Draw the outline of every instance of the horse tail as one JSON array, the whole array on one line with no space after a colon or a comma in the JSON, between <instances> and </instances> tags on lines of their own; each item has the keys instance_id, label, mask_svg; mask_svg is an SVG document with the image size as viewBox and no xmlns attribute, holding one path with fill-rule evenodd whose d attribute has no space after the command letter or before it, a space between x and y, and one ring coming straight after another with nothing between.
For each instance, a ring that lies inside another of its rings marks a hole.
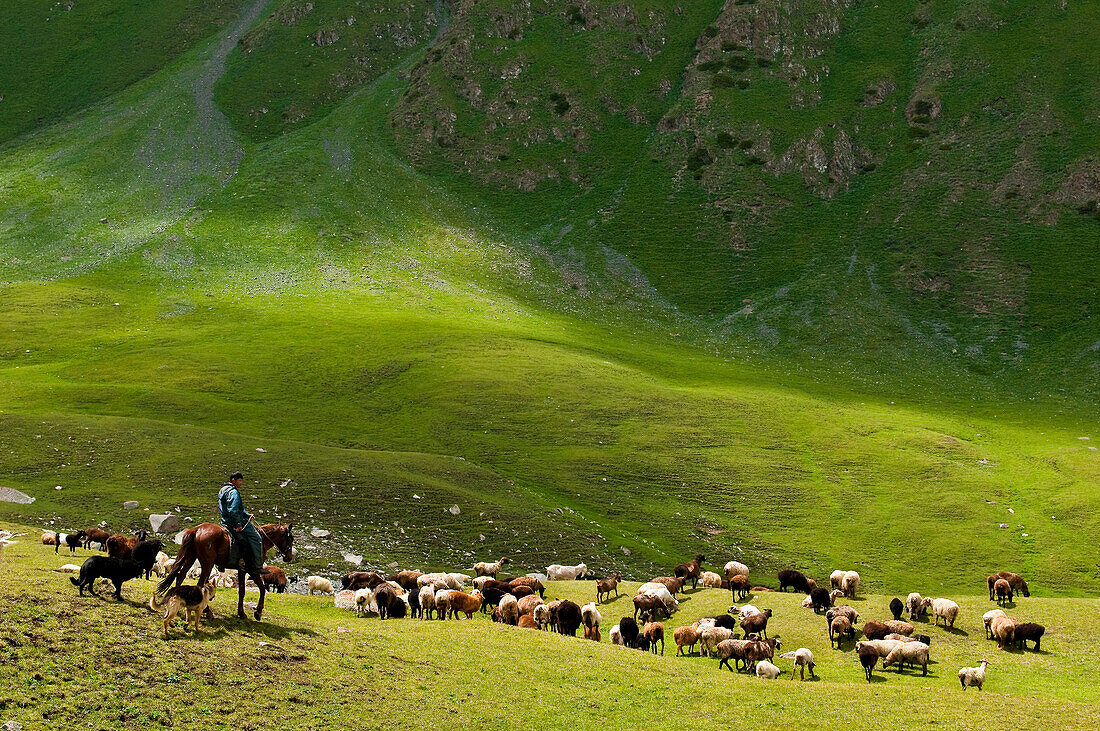
<instances>
[{"instance_id":1,"label":"horse tail","mask_svg":"<svg viewBox=\"0 0 1100 731\"><path fill-rule=\"evenodd\" d=\"M177 554L173 567L166 576L157 585L156 594L164 594L171 586L174 581L181 575L185 576L197 557L194 546L194 529L190 529L184 532L181 547Z\"/></svg>"}]
</instances>

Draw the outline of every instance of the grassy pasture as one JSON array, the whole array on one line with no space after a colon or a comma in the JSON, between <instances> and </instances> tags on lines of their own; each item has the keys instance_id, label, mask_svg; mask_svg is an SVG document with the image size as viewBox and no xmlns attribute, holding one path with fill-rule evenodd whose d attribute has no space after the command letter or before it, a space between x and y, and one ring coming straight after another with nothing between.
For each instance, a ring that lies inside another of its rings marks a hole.
<instances>
[{"instance_id":1,"label":"grassy pasture","mask_svg":"<svg viewBox=\"0 0 1100 731\"><path fill-rule=\"evenodd\" d=\"M140 580L125 585L123 602L77 596L65 576L52 570L69 560L38 544L34 530L0 556L5 624L0 629L0 649L8 681L0 691L0 716L21 720L29 729L73 725L101 728L212 725L259 728L272 716L294 728L346 722L372 728L405 721L426 710L465 724L484 722L563 724L585 728L627 725L657 713L689 728L738 724L772 728L794 724L815 727L841 722L862 729L904 723L981 729L1002 716L1043 727L1092 728L1098 702L1096 665L1100 643L1091 625L1098 607L1095 599L1059 599L1034 595L1008 610L1016 617L1046 624L1043 652L1003 652L984 638L980 615L994 605L984 596L954 596L963 608L954 633L922 624L918 630L932 636L930 674L878 670L868 686L852 651L830 650L823 619L800 607L800 595L762 594L750 598L755 605L775 611L769 627L789 650L804 646L814 651L819 681L791 682L789 661L775 661L788 674L774 683L716 670L717 661L696 657L654 656L608 645L607 631L627 609L635 583L623 583L621 596L603 605L603 643L494 625L479 614L473 621L381 621L334 609L329 598L269 594L265 623L257 624L230 619L236 594L220 591L214 602L216 616L197 637L176 627L168 640L161 638L156 617L144 605L153 586ZM680 609L666 625L671 640L672 627L727 609L730 597L723 590L700 590L683 594ZM985 692L958 689L957 669L984 658L992 660ZM556 582L548 586L547 597L566 597L583 604L594 597L592 582ZM889 595L867 594L852 601L864 618L886 618Z\"/></svg>"}]
</instances>

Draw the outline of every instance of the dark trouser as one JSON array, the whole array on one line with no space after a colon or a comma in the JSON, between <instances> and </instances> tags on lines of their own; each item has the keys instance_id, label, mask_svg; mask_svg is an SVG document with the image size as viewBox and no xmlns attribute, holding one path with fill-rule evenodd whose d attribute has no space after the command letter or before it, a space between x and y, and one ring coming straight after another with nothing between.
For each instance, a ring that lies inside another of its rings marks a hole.
<instances>
[{"instance_id":1,"label":"dark trouser","mask_svg":"<svg viewBox=\"0 0 1100 731\"><path fill-rule=\"evenodd\" d=\"M250 568L258 572L262 567L262 539L257 529L252 523L248 523L241 532L230 531L238 546L239 559L243 561L246 568Z\"/></svg>"}]
</instances>

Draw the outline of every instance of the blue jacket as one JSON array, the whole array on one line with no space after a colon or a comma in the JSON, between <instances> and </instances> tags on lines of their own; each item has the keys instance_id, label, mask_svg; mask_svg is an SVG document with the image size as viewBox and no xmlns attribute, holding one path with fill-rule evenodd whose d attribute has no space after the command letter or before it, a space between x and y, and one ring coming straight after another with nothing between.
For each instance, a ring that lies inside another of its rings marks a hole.
<instances>
[{"instance_id":1,"label":"blue jacket","mask_svg":"<svg viewBox=\"0 0 1100 731\"><path fill-rule=\"evenodd\" d=\"M244 508L242 499L239 490L230 483L221 488L219 495L219 506L222 524L232 531L247 525L251 516Z\"/></svg>"}]
</instances>

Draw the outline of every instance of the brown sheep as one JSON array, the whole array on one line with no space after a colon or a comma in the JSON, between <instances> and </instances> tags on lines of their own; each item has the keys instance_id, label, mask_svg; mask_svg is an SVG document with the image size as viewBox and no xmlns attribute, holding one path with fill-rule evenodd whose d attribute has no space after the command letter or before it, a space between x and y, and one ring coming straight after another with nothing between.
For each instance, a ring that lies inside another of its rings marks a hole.
<instances>
[{"instance_id":1,"label":"brown sheep","mask_svg":"<svg viewBox=\"0 0 1100 731\"><path fill-rule=\"evenodd\" d=\"M94 527L85 531L85 548L91 548L92 543L99 543L99 550L106 550L107 541L110 537L110 534L98 527Z\"/></svg>"},{"instance_id":2,"label":"brown sheep","mask_svg":"<svg viewBox=\"0 0 1100 731\"><path fill-rule=\"evenodd\" d=\"M528 615L533 615L536 607L544 603L542 599L535 595L528 595L518 601L519 616Z\"/></svg>"},{"instance_id":3,"label":"brown sheep","mask_svg":"<svg viewBox=\"0 0 1100 731\"><path fill-rule=\"evenodd\" d=\"M854 631L851 623L847 616L843 615L837 615L832 621L829 626L830 644L835 639L838 651L840 649L840 645L844 636L847 635L849 640L854 639Z\"/></svg>"},{"instance_id":4,"label":"brown sheep","mask_svg":"<svg viewBox=\"0 0 1100 731\"><path fill-rule=\"evenodd\" d=\"M537 629L539 628L532 615L520 615L517 626L522 628ZM495 615L499 610L494 610Z\"/></svg>"},{"instance_id":5,"label":"brown sheep","mask_svg":"<svg viewBox=\"0 0 1100 731\"><path fill-rule=\"evenodd\" d=\"M881 622L872 620L866 622L863 627L863 633L865 637L870 640L881 640L888 634L893 633L888 624Z\"/></svg>"},{"instance_id":6,"label":"brown sheep","mask_svg":"<svg viewBox=\"0 0 1100 731\"><path fill-rule=\"evenodd\" d=\"M537 578L524 576L513 579L508 584L511 589L515 589L515 587L522 585L528 586L538 593L540 597L544 598L545 592L545 588L541 581Z\"/></svg>"},{"instance_id":7,"label":"brown sheep","mask_svg":"<svg viewBox=\"0 0 1100 731\"><path fill-rule=\"evenodd\" d=\"M664 585L668 589L671 594L675 595L683 590L684 579L672 577L657 577L653 579L651 583L656 583Z\"/></svg>"},{"instance_id":8,"label":"brown sheep","mask_svg":"<svg viewBox=\"0 0 1100 731\"><path fill-rule=\"evenodd\" d=\"M610 592L614 590L616 597L620 596L617 587L621 580L621 572L615 572L612 576L605 579L597 580L596 585L597 594L596 599L596 603L602 603L605 599L609 598Z\"/></svg>"},{"instance_id":9,"label":"brown sheep","mask_svg":"<svg viewBox=\"0 0 1100 731\"><path fill-rule=\"evenodd\" d=\"M467 619L471 619L474 613L478 611L481 607L482 601L482 594L476 589L468 594L463 592L452 590L450 593L450 599L451 617L457 619L460 612L464 613Z\"/></svg>"},{"instance_id":10,"label":"brown sheep","mask_svg":"<svg viewBox=\"0 0 1100 731\"><path fill-rule=\"evenodd\" d=\"M1015 641L1015 633L1016 621L1008 617L994 617L991 623L990 628L993 636L998 642L1000 649L1006 649L1007 645Z\"/></svg>"},{"instance_id":11,"label":"brown sheep","mask_svg":"<svg viewBox=\"0 0 1100 731\"><path fill-rule=\"evenodd\" d=\"M419 571L409 570L403 570L388 579L388 581L394 581L410 594L419 590L417 579L423 574Z\"/></svg>"},{"instance_id":12,"label":"brown sheep","mask_svg":"<svg viewBox=\"0 0 1100 731\"><path fill-rule=\"evenodd\" d=\"M511 588L511 593L519 599L536 594L535 589L530 586L524 585L518 585Z\"/></svg>"},{"instance_id":13,"label":"brown sheep","mask_svg":"<svg viewBox=\"0 0 1100 731\"><path fill-rule=\"evenodd\" d=\"M892 633L903 635L907 637L911 635L915 629L913 624L900 620L887 620L881 623L886 625Z\"/></svg>"},{"instance_id":14,"label":"brown sheep","mask_svg":"<svg viewBox=\"0 0 1100 731\"><path fill-rule=\"evenodd\" d=\"M698 582L704 557L702 554L697 554L691 561L680 564L674 569L674 576L686 580L690 579L692 583L692 590L696 589Z\"/></svg>"},{"instance_id":15,"label":"brown sheep","mask_svg":"<svg viewBox=\"0 0 1100 731\"><path fill-rule=\"evenodd\" d=\"M341 577L342 588L356 590L354 589L366 588L373 589L387 582L382 575L375 572L364 572L358 571L348 573Z\"/></svg>"},{"instance_id":16,"label":"brown sheep","mask_svg":"<svg viewBox=\"0 0 1100 731\"><path fill-rule=\"evenodd\" d=\"M1004 606L1013 600L1013 590L1008 580L999 577L994 584L994 592L999 606Z\"/></svg>"},{"instance_id":17,"label":"brown sheep","mask_svg":"<svg viewBox=\"0 0 1100 731\"><path fill-rule=\"evenodd\" d=\"M648 612L653 613L659 611L664 613L666 617L670 617L670 612L660 597L649 595L641 595L633 597L634 611L634 618L637 619L640 613Z\"/></svg>"},{"instance_id":18,"label":"brown sheep","mask_svg":"<svg viewBox=\"0 0 1100 731\"><path fill-rule=\"evenodd\" d=\"M740 625L746 634L755 633L761 634L767 640L766 629L768 620L772 615L772 609L767 609L762 612L741 619Z\"/></svg>"},{"instance_id":19,"label":"brown sheep","mask_svg":"<svg viewBox=\"0 0 1100 731\"><path fill-rule=\"evenodd\" d=\"M649 622L644 625L642 632L642 636L649 642L650 648L653 654L657 654L656 642L660 642L661 646L660 654L663 656L665 643L664 636L665 626L660 622Z\"/></svg>"},{"instance_id":20,"label":"brown sheep","mask_svg":"<svg viewBox=\"0 0 1100 731\"><path fill-rule=\"evenodd\" d=\"M728 639L718 643L715 649L716 654L720 660L718 668L720 669L724 664L729 671L733 672L736 667L739 671L741 668L741 664L746 658L746 651L748 646L754 642L754 640L744 640ZM733 667L728 663L732 657L735 661Z\"/></svg>"},{"instance_id":21,"label":"brown sheep","mask_svg":"<svg viewBox=\"0 0 1100 731\"><path fill-rule=\"evenodd\" d=\"M1022 594L1026 597L1030 597L1029 589L1027 583L1021 575L1010 572L1001 571L987 577L987 583L989 591L989 598L992 602L994 598L994 590L995 584L998 579L1004 579L1008 581L1014 593Z\"/></svg>"},{"instance_id":22,"label":"brown sheep","mask_svg":"<svg viewBox=\"0 0 1100 731\"><path fill-rule=\"evenodd\" d=\"M729 581L733 601L743 601L749 596L750 588L748 577L741 575L732 577Z\"/></svg>"},{"instance_id":23,"label":"brown sheep","mask_svg":"<svg viewBox=\"0 0 1100 731\"><path fill-rule=\"evenodd\" d=\"M684 655L684 646L693 649L700 639L700 634L697 623L691 625L687 625L679 627L674 630L674 641L677 646L677 651L676 655Z\"/></svg>"},{"instance_id":24,"label":"brown sheep","mask_svg":"<svg viewBox=\"0 0 1100 731\"><path fill-rule=\"evenodd\" d=\"M756 664L762 660L770 660L774 658L774 651L781 646L780 639L778 635L770 639L754 641L745 647L745 655L746 667L750 672L755 669Z\"/></svg>"},{"instance_id":25,"label":"brown sheep","mask_svg":"<svg viewBox=\"0 0 1100 731\"><path fill-rule=\"evenodd\" d=\"M551 611L552 623L556 626L558 633L569 635L576 636L576 632L582 622L582 616L581 607L575 603L569 600L561 600L551 604ZM557 603L556 607L552 606Z\"/></svg>"}]
</instances>

